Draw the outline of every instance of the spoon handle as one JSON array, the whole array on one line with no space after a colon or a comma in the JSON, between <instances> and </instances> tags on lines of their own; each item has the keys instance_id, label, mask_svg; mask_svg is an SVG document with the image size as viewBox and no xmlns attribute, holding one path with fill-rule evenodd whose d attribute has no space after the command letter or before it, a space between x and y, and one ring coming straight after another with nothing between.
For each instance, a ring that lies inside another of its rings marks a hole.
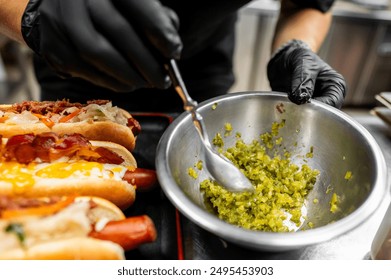
<instances>
[{"instance_id":1,"label":"spoon handle","mask_svg":"<svg viewBox=\"0 0 391 280\"><path fill-rule=\"evenodd\" d=\"M170 59L168 64L166 66L167 69L172 82L175 89L181 98L184 104L184 110L191 112L193 111L198 104L197 102L190 97L186 88L178 67L175 60L174 59Z\"/></svg>"},{"instance_id":2,"label":"spoon handle","mask_svg":"<svg viewBox=\"0 0 391 280\"><path fill-rule=\"evenodd\" d=\"M206 147L211 149L211 145L209 139L209 137L206 131L204 122L202 116L197 112L196 108L198 103L190 97L186 88L178 67L175 60L171 59L166 66L170 77L174 87L176 91L181 98L184 104L184 110L190 112L192 116L193 122Z\"/></svg>"}]
</instances>

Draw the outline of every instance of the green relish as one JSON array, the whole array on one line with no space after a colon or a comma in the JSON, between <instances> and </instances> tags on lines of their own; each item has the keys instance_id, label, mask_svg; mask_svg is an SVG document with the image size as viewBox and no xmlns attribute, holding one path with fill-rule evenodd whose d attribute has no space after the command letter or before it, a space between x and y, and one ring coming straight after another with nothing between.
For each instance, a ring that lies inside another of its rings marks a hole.
<instances>
[{"instance_id":1,"label":"green relish","mask_svg":"<svg viewBox=\"0 0 391 280\"><path fill-rule=\"evenodd\" d=\"M278 134L278 130L284 126L285 122L273 123L271 133L267 132L261 135L259 139L247 144L241 139L237 139L235 146L229 148L222 153L237 166L255 186L255 192L233 193L218 185L215 181L208 179L201 182L200 187L207 205L217 214L219 218L227 222L247 229L274 232L286 232L292 230L285 222L289 216L291 222L298 226L302 223L302 210L306 197L315 184L319 171L312 169L306 164L299 166L291 162L290 154L286 152L283 156L278 155L270 156L268 151L276 145L281 145L281 140L276 141ZM220 148L224 145L221 134L217 134L212 142Z\"/></svg>"}]
</instances>

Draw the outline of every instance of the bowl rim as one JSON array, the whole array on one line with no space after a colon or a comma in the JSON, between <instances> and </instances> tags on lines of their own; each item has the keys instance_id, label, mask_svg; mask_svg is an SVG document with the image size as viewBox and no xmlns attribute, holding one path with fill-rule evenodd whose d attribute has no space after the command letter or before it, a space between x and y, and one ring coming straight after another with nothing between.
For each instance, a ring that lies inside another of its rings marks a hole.
<instances>
[{"instance_id":1,"label":"bowl rim","mask_svg":"<svg viewBox=\"0 0 391 280\"><path fill-rule=\"evenodd\" d=\"M242 245L246 247L276 251L288 250L324 242L330 240L350 231L357 227L371 216L380 205L386 191L387 185L387 168L384 156L378 144L372 135L359 123L347 114L331 106L312 99L310 103L299 106L314 106L338 116L350 125L356 128L359 133L367 140L370 148L375 156L375 162L377 166L378 173L372 189L367 199L355 210L347 216L339 220L321 227L293 233L289 232L280 233L256 231L241 228L223 221L211 213L207 212L185 195L172 176L165 175L171 173L170 167L168 163L168 148L173 138L182 123L186 121L190 117L190 113L184 112L176 118L163 134L157 146L156 161L156 168L158 179L164 193L175 207L185 216L190 220L202 228L222 238ZM245 94L247 98L257 96L272 96L286 102L290 102L286 93L265 91L256 91L246 92L241 92L231 93L204 101L197 106L200 109L210 106L217 102L229 99L242 98ZM209 219L204 219L206 214Z\"/></svg>"}]
</instances>

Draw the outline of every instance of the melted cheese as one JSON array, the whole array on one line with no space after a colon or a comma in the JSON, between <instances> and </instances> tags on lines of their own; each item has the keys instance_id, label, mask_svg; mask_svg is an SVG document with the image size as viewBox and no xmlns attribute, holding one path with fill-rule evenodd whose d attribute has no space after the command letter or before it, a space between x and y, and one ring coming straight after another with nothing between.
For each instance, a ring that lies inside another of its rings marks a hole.
<instances>
[{"instance_id":1,"label":"melted cheese","mask_svg":"<svg viewBox=\"0 0 391 280\"><path fill-rule=\"evenodd\" d=\"M22 193L26 188L30 187L35 183L35 179L33 177L30 166L12 162L6 162L4 163L0 163L0 176L1 180L7 183L11 183L13 187L13 191L16 193Z\"/></svg>"}]
</instances>

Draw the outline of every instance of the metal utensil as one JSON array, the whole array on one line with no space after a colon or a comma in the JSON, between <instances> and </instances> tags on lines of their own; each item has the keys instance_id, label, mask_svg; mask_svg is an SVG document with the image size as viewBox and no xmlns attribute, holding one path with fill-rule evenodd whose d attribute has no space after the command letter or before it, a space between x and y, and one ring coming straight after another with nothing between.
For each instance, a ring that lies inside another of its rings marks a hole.
<instances>
[{"instance_id":1,"label":"metal utensil","mask_svg":"<svg viewBox=\"0 0 391 280\"><path fill-rule=\"evenodd\" d=\"M222 155L214 151L210 143L209 139L202 116L198 113L196 108L198 103L191 98L188 93L183 81L175 60L170 60L168 65L166 66L175 89L183 101L185 110L191 113L193 122L202 141L203 145L203 150L205 162L205 165L211 176L222 186L230 191L234 192L253 191L254 187L250 181L245 176L232 162Z\"/></svg>"}]
</instances>

